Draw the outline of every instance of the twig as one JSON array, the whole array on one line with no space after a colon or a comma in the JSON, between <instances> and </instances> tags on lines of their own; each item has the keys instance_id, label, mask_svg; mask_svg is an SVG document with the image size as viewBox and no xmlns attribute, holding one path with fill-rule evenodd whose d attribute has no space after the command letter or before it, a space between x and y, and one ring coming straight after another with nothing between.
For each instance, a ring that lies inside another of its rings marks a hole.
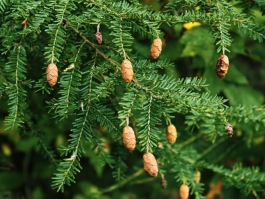
<instances>
[{"instance_id":1,"label":"twig","mask_svg":"<svg viewBox=\"0 0 265 199\"><path fill-rule=\"evenodd\" d=\"M72 26L70 25L68 26L71 28L82 37L83 40L87 43L93 48L96 50L96 53L103 57L103 58L112 64L112 65L120 67L120 64L118 63L114 60L109 58L97 48L97 44L92 43L92 42L85 37L82 33Z\"/></svg>"},{"instance_id":2,"label":"twig","mask_svg":"<svg viewBox=\"0 0 265 199\"><path fill-rule=\"evenodd\" d=\"M134 78L133 81L140 89L145 91L145 92L150 94L152 97L153 98L158 99L162 99L162 97L157 95L154 95L150 90L150 89L143 86Z\"/></svg>"},{"instance_id":3,"label":"twig","mask_svg":"<svg viewBox=\"0 0 265 199\"><path fill-rule=\"evenodd\" d=\"M132 175L127 178L122 182L111 186L101 191L101 193L105 193L110 192L114 190L119 188L120 187L124 185L130 181L141 175L144 171L144 169L140 169L142 170L139 170Z\"/></svg>"}]
</instances>

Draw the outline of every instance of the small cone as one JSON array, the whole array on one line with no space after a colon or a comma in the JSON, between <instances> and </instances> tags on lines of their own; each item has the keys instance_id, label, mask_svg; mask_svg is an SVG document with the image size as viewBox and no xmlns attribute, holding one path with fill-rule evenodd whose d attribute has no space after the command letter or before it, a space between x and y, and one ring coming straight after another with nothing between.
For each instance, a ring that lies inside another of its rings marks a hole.
<instances>
[{"instance_id":1,"label":"small cone","mask_svg":"<svg viewBox=\"0 0 265 199\"><path fill-rule=\"evenodd\" d=\"M176 127L172 124L170 124L167 128L167 139L170 144L176 143L175 142L177 138L177 132Z\"/></svg>"},{"instance_id":2,"label":"small cone","mask_svg":"<svg viewBox=\"0 0 265 199\"><path fill-rule=\"evenodd\" d=\"M123 142L127 149L128 148L130 150L134 150L136 146L136 139L133 129L129 126L125 126L123 129L123 135L122 133L123 141Z\"/></svg>"},{"instance_id":3,"label":"small cone","mask_svg":"<svg viewBox=\"0 0 265 199\"><path fill-rule=\"evenodd\" d=\"M233 126L229 123L228 122L226 127L227 135L228 137L232 137L233 135Z\"/></svg>"},{"instance_id":4,"label":"small cone","mask_svg":"<svg viewBox=\"0 0 265 199\"><path fill-rule=\"evenodd\" d=\"M157 59L159 56L162 50L162 42L160 38L156 38L153 42L150 48L150 54L153 59Z\"/></svg>"},{"instance_id":5,"label":"small cone","mask_svg":"<svg viewBox=\"0 0 265 199\"><path fill-rule=\"evenodd\" d=\"M225 55L221 55L218 59L216 66L216 68L217 74L220 79L224 78L228 71L229 65L229 60L227 56Z\"/></svg>"},{"instance_id":6,"label":"small cone","mask_svg":"<svg viewBox=\"0 0 265 199\"><path fill-rule=\"evenodd\" d=\"M48 82L51 87L53 87L57 82L58 74L58 70L57 66L53 63L52 63L48 65L46 72L46 77Z\"/></svg>"},{"instance_id":7,"label":"small cone","mask_svg":"<svg viewBox=\"0 0 265 199\"><path fill-rule=\"evenodd\" d=\"M195 174L193 180L194 178L194 182L195 180L198 184L199 183L201 178L201 174L200 171L196 171L198 172Z\"/></svg>"},{"instance_id":8,"label":"small cone","mask_svg":"<svg viewBox=\"0 0 265 199\"><path fill-rule=\"evenodd\" d=\"M158 166L155 158L153 154L149 153L145 153L143 156L144 169L148 172L151 176L156 177L158 173Z\"/></svg>"},{"instance_id":9,"label":"small cone","mask_svg":"<svg viewBox=\"0 0 265 199\"><path fill-rule=\"evenodd\" d=\"M121 65L121 69L122 77L125 82L131 82L133 79L134 71L133 73L133 68L131 63L128 59L124 59Z\"/></svg>"},{"instance_id":10,"label":"small cone","mask_svg":"<svg viewBox=\"0 0 265 199\"><path fill-rule=\"evenodd\" d=\"M96 32L95 37L99 45L100 43L101 45L103 38L101 32Z\"/></svg>"},{"instance_id":11,"label":"small cone","mask_svg":"<svg viewBox=\"0 0 265 199\"><path fill-rule=\"evenodd\" d=\"M180 197L180 199L188 199L189 195L189 188L186 184L182 184L179 191Z\"/></svg>"}]
</instances>

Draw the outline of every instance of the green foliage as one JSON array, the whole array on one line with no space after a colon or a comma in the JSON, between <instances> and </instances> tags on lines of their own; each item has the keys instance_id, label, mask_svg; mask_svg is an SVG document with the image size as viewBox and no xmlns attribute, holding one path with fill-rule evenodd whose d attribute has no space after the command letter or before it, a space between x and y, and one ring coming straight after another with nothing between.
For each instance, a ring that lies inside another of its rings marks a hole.
<instances>
[{"instance_id":1,"label":"green foliage","mask_svg":"<svg viewBox=\"0 0 265 199\"><path fill-rule=\"evenodd\" d=\"M0 198L57 198L61 196L69 198L143 198L147 195L151 198L176 198L176 191L181 184L187 184L190 188L190 196L197 199L207 198L211 192L210 184L220 182L231 189L223 188L224 198L249 197L261 198L265 196L264 188L265 184L263 160L265 119L264 106L264 45L259 43L265 38L264 19L265 5L263 1L189 0L155 1L154 6L144 5L149 1L126 0L128 1L62 0L26 1L0 0L0 87L1 101L0 144L3 152L0 156ZM148 177L143 168L142 156L147 152L154 153L159 171L157 178ZM136 149L130 153L123 145L122 128L129 124L134 130L137 141ZM226 54L230 61L228 73L221 81L216 75L216 62L220 54ZM121 64L123 59L130 59L134 73L134 80L126 84L122 78ZM46 80L46 67L53 62L58 68L58 83L51 89ZM150 60L150 45L157 36L163 40L162 53L157 60ZM168 124L174 124L178 130L177 142L171 146L166 139L166 129ZM168 181L168 189L161 191L159 183L160 178ZM100 45L95 38L95 32L101 32L104 42ZM199 169L202 174L202 182L196 182L193 177ZM229 130L228 123L233 125L233 137L227 137ZM45 181L45 186L40 185L40 181ZM18 178L12 185L11 179ZM20 190L28 190L20 194Z\"/></svg>"},{"instance_id":2,"label":"green foliage","mask_svg":"<svg viewBox=\"0 0 265 199\"><path fill-rule=\"evenodd\" d=\"M6 92L9 98L8 102L9 108L8 112L9 112L8 116L5 119L6 130L7 129L13 129L18 126L20 126L23 122L24 111L26 107L26 102L25 104L26 96L26 92L23 87L24 87L24 82L26 78L25 74L23 73L26 73L25 64L26 66L26 53L24 47L18 45L15 49L11 51L11 55L9 56L9 60L6 64L5 67L5 71L7 78L7 83L4 84Z\"/></svg>"}]
</instances>

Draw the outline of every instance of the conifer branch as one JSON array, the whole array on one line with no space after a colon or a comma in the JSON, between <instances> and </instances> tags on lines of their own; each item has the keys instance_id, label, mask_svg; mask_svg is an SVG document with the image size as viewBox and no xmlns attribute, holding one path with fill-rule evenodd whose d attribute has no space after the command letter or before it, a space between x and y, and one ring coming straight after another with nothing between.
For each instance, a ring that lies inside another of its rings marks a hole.
<instances>
[{"instance_id":1,"label":"conifer branch","mask_svg":"<svg viewBox=\"0 0 265 199\"><path fill-rule=\"evenodd\" d=\"M43 141L40 137L38 137L38 141L44 150L46 155L51 162L56 166L58 166L58 160L55 159L55 155L54 155L53 151L50 150L50 149Z\"/></svg>"},{"instance_id":2,"label":"conifer branch","mask_svg":"<svg viewBox=\"0 0 265 199\"><path fill-rule=\"evenodd\" d=\"M160 140L159 136L159 130L156 126L160 124L161 119L160 104L160 102L154 99L153 99L152 95L146 95L147 100L143 101L141 106L142 110L138 119L138 125L140 128L138 132L139 134L138 138L140 141L141 151L153 153L153 147L156 147L157 145L158 140Z\"/></svg>"},{"instance_id":3,"label":"conifer branch","mask_svg":"<svg viewBox=\"0 0 265 199\"><path fill-rule=\"evenodd\" d=\"M0 3L0 14L2 14L5 10L9 2L7 1L9 0L1 0Z\"/></svg>"},{"instance_id":4,"label":"conifer branch","mask_svg":"<svg viewBox=\"0 0 265 199\"><path fill-rule=\"evenodd\" d=\"M70 158L65 159L61 162L60 163L56 173L55 172L55 177L52 178L53 182L52 186L53 188L57 188L57 191L64 191L64 185L66 184L70 185L71 182L75 182L74 179L74 173L75 175L77 171L78 173L82 167L81 166L79 162L80 160L81 154L83 150L81 143L82 138L84 138L88 139L89 136L83 134L87 134L89 129L87 126L89 122L88 120L88 116L90 112L90 107L88 106L85 112L81 112L78 116L82 119L77 118L74 123L74 127L72 134L69 136L73 137L69 140L70 143L68 149L64 151L67 153L71 152L69 150L70 147L72 153Z\"/></svg>"},{"instance_id":5,"label":"conifer branch","mask_svg":"<svg viewBox=\"0 0 265 199\"><path fill-rule=\"evenodd\" d=\"M47 31L51 36L52 38L53 39L51 44L49 44L49 46L45 48L46 52L45 53L47 59L50 63L59 62L59 60L58 58L60 54L62 51L62 44L64 43L65 31L61 26L62 26L63 20L65 16L65 14L67 10L68 2L69 4L70 0L62 0L58 3L60 4L56 4L55 9L58 13L56 17L57 19L56 23L50 24Z\"/></svg>"},{"instance_id":6,"label":"conifer branch","mask_svg":"<svg viewBox=\"0 0 265 199\"><path fill-rule=\"evenodd\" d=\"M135 106L135 104L137 99L138 93L139 95L139 90L132 90L134 91L130 92L125 93L125 94L119 103L121 106L122 108L123 109L119 111L119 116L117 116L121 119L123 119L122 123L119 125L121 126L125 124L126 120L126 118L133 116L132 111L132 110Z\"/></svg>"},{"instance_id":7,"label":"conifer branch","mask_svg":"<svg viewBox=\"0 0 265 199\"><path fill-rule=\"evenodd\" d=\"M151 148L150 144L151 140L151 134L150 136L151 132L151 126L150 124L151 120L150 122L151 118L151 113L152 99L153 99L152 96L150 96L148 108L147 119L147 131L146 144L145 149L146 147L146 153L150 152L149 151L149 148Z\"/></svg>"},{"instance_id":8,"label":"conifer branch","mask_svg":"<svg viewBox=\"0 0 265 199\"><path fill-rule=\"evenodd\" d=\"M9 110L9 114L5 119L6 130L7 129L13 129L18 126L19 126L24 122L24 118L23 117L24 113L23 112L25 108L26 92L23 88L22 84L23 82L26 78L24 74L26 71L25 67L26 63L26 52L24 48L21 44L18 44L12 52L9 58L9 62L5 64L5 72L9 75L8 79L9 83L6 84L7 93L9 98L9 104L8 102L9 107L8 112ZM14 78L10 78L10 74L14 73Z\"/></svg>"},{"instance_id":9,"label":"conifer branch","mask_svg":"<svg viewBox=\"0 0 265 199\"><path fill-rule=\"evenodd\" d=\"M234 165L232 170L224 169L225 168L201 162L197 164L207 169L209 169L226 177L224 182L228 184L226 185L231 185L235 186L241 190L245 195L249 194L251 192L253 193L260 189L261 187L265 185L265 174L260 172L258 168L242 168L242 165L238 164Z\"/></svg>"},{"instance_id":10,"label":"conifer branch","mask_svg":"<svg viewBox=\"0 0 265 199\"><path fill-rule=\"evenodd\" d=\"M117 182L120 182L125 179L125 172L127 169L128 168L126 162L128 154L128 150L123 147L119 146L118 145L117 150L114 151L114 155L113 155L115 160L114 165L114 170L113 173L112 171L113 177Z\"/></svg>"},{"instance_id":11,"label":"conifer branch","mask_svg":"<svg viewBox=\"0 0 265 199\"><path fill-rule=\"evenodd\" d=\"M60 119L61 120L67 118L69 114L71 114L76 108L76 101L79 90L80 82L82 78L79 69L80 68L77 62L77 60L82 49L85 43L86 42L83 42L78 49L73 59L72 58L68 61L71 63L69 67L65 69L60 80L60 85L62 89L59 92L61 96L58 100L55 100L55 99L48 103L50 106L52 111L54 109L56 115L53 117L59 117Z\"/></svg>"},{"instance_id":12,"label":"conifer branch","mask_svg":"<svg viewBox=\"0 0 265 199\"><path fill-rule=\"evenodd\" d=\"M61 25L62 25L64 14L66 10L68 4L70 0L64 0L65 5L64 6L62 10L61 17L59 19L58 26L55 32L53 43L52 48L51 55L52 53L51 58L51 63L54 63L55 51L57 39Z\"/></svg>"}]
</instances>

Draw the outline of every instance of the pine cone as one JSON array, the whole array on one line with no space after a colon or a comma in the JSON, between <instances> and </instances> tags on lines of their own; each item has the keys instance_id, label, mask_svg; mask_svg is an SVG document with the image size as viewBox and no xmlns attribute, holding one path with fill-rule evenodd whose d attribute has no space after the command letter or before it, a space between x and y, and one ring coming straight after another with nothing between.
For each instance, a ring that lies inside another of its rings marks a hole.
<instances>
[{"instance_id":1,"label":"pine cone","mask_svg":"<svg viewBox=\"0 0 265 199\"><path fill-rule=\"evenodd\" d=\"M176 127L172 124L170 124L167 128L167 139L170 144L176 143L175 142L177 138L177 132Z\"/></svg>"},{"instance_id":2,"label":"pine cone","mask_svg":"<svg viewBox=\"0 0 265 199\"><path fill-rule=\"evenodd\" d=\"M151 56L153 59L157 59L159 56L162 50L162 42L160 38L156 38L153 42L150 48L150 52Z\"/></svg>"},{"instance_id":3,"label":"pine cone","mask_svg":"<svg viewBox=\"0 0 265 199\"><path fill-rule=\"evenodd\" d=\"M133 73L133 68L131 63L128 59L124 59L121 65L121 69L122 77L125 82L131 82L133 79L134 71Z\"/></svg>"},{"instance_id":4,"label":"pine cone","mask_svg":"<svg viewBox=\"0 0 265 199\"><path fill-rule=\"evenodd\" d=\"M228 137L232 137L233 135L233 126L229 123L228 122L226 127L227 135Z\"/></svg>"},{"instance_id":5,"label":"pine cone","mask_svg":"<svg viewBox=\"0 0 265 199\"><path fill-rule=\"evenodd\" d=\"M193 180L194 178L194 182L195 180L198 184L199 183L201 178L201 174L200 171L196 171L198 172L195 174Z\"/></svg>"},{"instance_id":6,"label":"pine cone","mask_svg":"<svg viewBox=\"0 0 265 199\"><path fill-rule=\"evenodd\" d=\"M135 134L133 130L130 126L125 126L123 129L123 135L122 133L123 141L123 142L127 149L128 148L130 150L134 150L136 146L136 139Z\"/></svg>"},{"instance_id":7,"label":"pine cone","mask_svg":"<svg viewBox=\"0 0 265 199\"><path fill-rule=\"evenodd\" d=\"M180 197L180 199L188 199L189 195L189 188L186 184L182 184L179 191Z\"/></svg>"},{"instance_id":8,"label":"pine cone","mask_svg":"<svg viewBox=\"0 0 265 199\"><path fill-rule=\"evenodd\" d=\"M103 39L102 36L101 32L96 32L95 36L98 43L99 44L101 44Z\"/></svg>"},{"instance_id":9,"label":"pine cone","mask_svg":"<svg viewBox=\"0 0 265 199\"><path fill-rule=\"evenodd\" d=\"M216 66L216 68L217 74L220 79L224 78L228 71L229 65L229 60L227 56L225 55L221 55L218 59Z\"/></svg>"},{"instance_id":10,"label":"pine cone","mask_svg":"<svg viewBox=\"0 0 265 199\"><path fill-rule=\"evenodd\" d=\"M143 156L144 169L148 172L151 176L156 177L158 173L158 166L155 158L153 154L149 153L145 153Z\"/></svg>"},{"instance_id":11,"label":"pine cone","mask_svg":"<svg viewBox=\"0 0 265 199\"><path fill-rule=\"evenodd\" d=\"M57 82L58 74L58 70L57 66L53 63L52 63L48 65L46 72L47 75L46 76L48 82L51 87L53 87Z\"/></svg>"}]
</instances>

